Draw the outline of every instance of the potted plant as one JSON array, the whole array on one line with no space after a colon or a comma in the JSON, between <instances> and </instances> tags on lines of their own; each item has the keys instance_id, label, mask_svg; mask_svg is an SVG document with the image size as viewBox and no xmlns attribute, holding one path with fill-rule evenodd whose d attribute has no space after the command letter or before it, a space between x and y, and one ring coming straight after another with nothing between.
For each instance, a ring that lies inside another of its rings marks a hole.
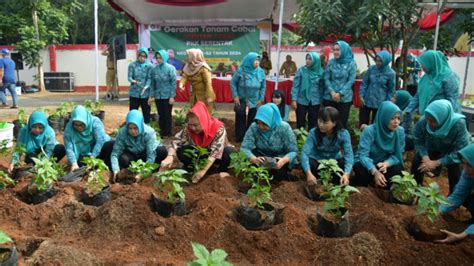
<instances>
[{"instance_id":1,"label":"potted plant","mask_svg":"<svg viewBox=\"0 0 474 266\"><path fill-rule=\"evenodd\" d=\"M9 177L7 173L3 171L0 171L0 190L9 186L15 186L15 180Z\"/></svg>"},{"instance_id":2,"label":"potted plant","mask_svg":"<svg viewBox=\"0 0 474 266\"><path fill-rule=\"evenodd\" d=\"M12 175L14 179L18 179L32 173L29 171L32 167L33 166L26 165L23 158L26 154L26 147L23 145L16 145L14 149L14 154L15 152L18 156L18 163L16 164Z\"/></svg>"},{"instance_id":3,"label":"potted plant","mask_svg":"<svg viewBox=\"0 0 474 266\"><path fill-rule=\"evenodd\" d=\"M59 174L55 166L54 158L48 157L44 154L40 154L39 158L32 158L35 164L33 168L34 175L28 187L27 194L27 203L38 204L44 202L56 194L56 191L53 186L54 182L58 180L57 179Z\"/></svg>"},{"instance_id":4,"label":"potted plant","mask_svg":"<svg viewBox=\"0 0 474 266\"><path fill-rule=\"evenodd\" d=\"M99 118L102 121L104 121L105 117L105 112L103 109L104 105L102 101L97 101L85 100L84 103L84 107L89 111L95 116Z\"/></svg>"},{"instance_id":5,"label":"potted plant","mask_svg":"<svg viewBox=\"0 0 474 266\"><path fill-rule=\"evenodd\" d=\"M186 116L190 108L189 104L186 104L183 108L179 109L175 109L174 111L175 115L175 125L182 126L186 123Z\"/></svg>"},{"instance_id":6,"label":"potted plant","mask_svg":"<svg viewBox=\"0 0 474 266\"><path fill-rule=\"evenodd\" d=\"M18 112L17 117L14 121L13 119L14 128L13 130L14 138L17 139L21 128L26 125L27 121L27 119L26 112L24 108L20 108Z\"/></svg>"},{"instance_id":7,"label":"potted plant","mask_svg":"<svg viewBox=\"0 0 474 266\"><path fill-rule=\"evenodd\" d=\"M413 174L402 170L402 175L396 175L391 178L391 182L392 184L390 188L391 194L394 201L400 203L410 205L414 204L415 200L415 193L418 186Z\"/></svg>"},{"instance_id":8,"label":"potted plant","mask_svg":"<svg viewBox=\"0 0 474 266\"><path fill-rule=\"evenodd\" d=\"M408 225L408 232L418 240L431 242L435 240L443 239L445 237L444 233L440 232L441 229L446 229L447 225L443 218L439 214L439 209L442 204L449 205L448 199L440 194L440 187L435 181L425 187L419 186L414 194L418 196L417 209L418 214L412 218Z\"/></svg>"},{"instance_id":9,"label":"potted plant","mask_svg":"<svg viewBox=\"0 0 474 266\"><path fill-rule=\"evenodd\" d=\"M324 212L321 214L317 209L316 218L318 223L316 229L316 233L321 236L328 237L347 237L351 234L348 208L351 206L348 200L350 193L359 192L355 187L349 186L337 185L332 187L325 193L326 197L324 207Z\"/></svg>"},{"instance_id":10,"label":"potted plant","mask_svg":"<svg viewBox=\"0 0 474 266\"><path fill-rule=\"evenodd\" d=\"M242 152L235 152L230 155L231 160L230 163L229 168L233 169L234 175L236 177L240 180L244 180L244 174L247 170L252 164L247 158L247 156ZM238 184L238 191L243 193L247 193L248 189L250 189L251 184L246 182L242 182Z\"/></svg>"},{"instance_id":11,"label":"potted plant","mask_svg":"<svg viewBox=\"0 0 474 266\"><path fill-rule=\"evenodd\" d=\"M318 174L318 183L314 186L305 186L306 196L310 199L314 201L319 201L324 200L324 196L325 192L329 191L333 185L333 181L334 177L340 178L344 172L339 166L336 160L332 159L327 160L321 160L317 162L319 162L317 176Z\"/></svg>"},{"instance_id":12,"label":"potted plant","mask_svg":"<svg viewBox=\"0 0 474 266\"><path fill-rule=\"evenodd\" d=\"M155 193L152 193L152 203L155 211L160 215L164 217L170 217L174 213L175 215L182 216L186 214L185 203L185 194L183 189L180 183L189 183L183 176L188 172L181 169L171 169L173 170L160 171L154 176L156 181L153 187L158 187L162 191L168 191L167 196L167 200L163 200L158 197Z\"/></svg>"},{"instance_id":13,"label":"potted plant","mask_svg":"<svg viewBox=\"0 0 474 266\"><path fill-rule=\"evenodd\" d=\"M194 174L201 170L205 167L208 162L208 157L209 151L205 148L197 146L185 150L184 155L191 159L192 163L192 170L191 174Z\"/></svg>"},{"instance_id":14,"label":"potted plant","mask_svg":"<svg viewBox=\"0 0 474 266\"><path fill-rule=\"evenodd\" d=\"M13 241L8 234L7 234L3 231L0 230L0 265L4 266L17 265L18 257L17 251Z\"/></svg>"},{"instance_id":15,"label":"potted plant","mask_svg":"<svg viewBox=\"0 0 474 266\"><path fill-rule=\"evenodd\" d=\"M128 184L128 183L132 183L136 181L138 182L138 181L149 178L152 174L155 171L159 168L159 164L155 163L145 162L143 160L139 159L139 160L131 162L130 166L126 169L121 170L117 179Z\"/></svg>"},{"instance_id":16,"label":"potted plant","mask_svg":"<svg viewBox=\"0 0 474 266\"><path fill-rule=\"evenodd\" d=\"M5 139L0 141L0 154L4 157L8 155L10 151L9 147L8 147L10 143L10 140L9 139Z\"/></svg>"},{"instance_id":17,"label":"potted plant","mask_svg":"<svg viewBox=\"0 0 474 266\"><path fill-rule=\"evenodd\" d=\"M68 115L69 105L67 102L64 102L53 112L49 115L48 120L48 124L52 127L56 134L60 134L64 129L65 127L66 119L68 119Z\"/></svg>"},{"instance_id":18,"label":"potted plant","mask_svg":"<svg viewBox=\"0 0 474 266\"><path fill-rule=\"evenodd\" d=\"M191 242L194 255L197 259L187 264L187 266L211 266L215 265L224 266L231 266L234 264L229 263L226 259L228 255L223 249L216 249L211 252L208 251L206 247L200 244L195 242Z\"/></svg>"},{"instance_id":19,"label":"potted plant","mask_svg":"<svg viewBox=\"0 0 474 266\"><path fill-rule=\"evenodd\" d=\"M87 185L82 201L86 204L96 206L101 206L110 199L110 187L103 175L109 170L106 164L100 159L92 157L86 157L82 160L86 165L88 170L87 179Z\"/></svg>"},{"instance_id":20,"label":"potted plant","mask_svg":"<svg viewBox=\"0 0 474 266\"><path fill-rule=\"evenodd\" d=\"M299 155L300 157L301 153L303 147L306 142L307 137L309 133L308 132L304 127L302 127L298 129L294 129L293 131L295 135L296 136L299 153Z\"/></svg>"}]
</instances>

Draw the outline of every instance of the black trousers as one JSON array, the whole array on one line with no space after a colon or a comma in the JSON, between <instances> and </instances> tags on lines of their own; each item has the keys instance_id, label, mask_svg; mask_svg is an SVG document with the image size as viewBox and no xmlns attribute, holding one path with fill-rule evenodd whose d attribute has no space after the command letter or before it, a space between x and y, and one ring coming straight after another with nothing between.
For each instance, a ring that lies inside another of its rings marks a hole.
<instances>
[{"instance_id":1,"label":"black trousers","mask_svg":"<svg viewBox=\"0 0 474 266\"><path fill-rule=\"evenodd\" d=\"M115 142L114 140L110 140L110 141L105 142L101 149L100 153L96 158L103 160L106 165L107 165L110 170L111 168L111 159L110 159L113 148ZM82 161L82 160L84 156L81 155L78 159L78 164L79 166L83 166L85 165Z\"/></svg>"},{"instance_id":2,"label":"black trousers","mask_svg":"<svg viewBox=\"0 0 474 266\"><path fill-rule=\"evenodd\" d=\"M235 132L236 142L242 142L243 139L247 130L254 121L257 109L258 108L250 108L247 116L244 107L240 110L235 112Z\"/></svg>"},{"instance_id":3,"label":"black trousers","mask_svg":"<svg viewBox=\"0 0 474 266\"><path fill-rule=\"evenodd\" d=\"M155 99L155 102L159 116L159 121L160 135L164 137L168 137L171 136L172 132L171 133L172 127L172 109L173 105L169 104L169 99Z\"/></svg>"},{"instance_id":4,"label":"black trousers","mask_svg":"<svg viewBox=\"0 0 474 266\"><path fill-rule=\"evenodd\" d=\"M219 165L218 170L218 172L227 172L230 164L231 158L230 160L230 155L236 151L233 147L227 146L229 147L225 147L221 159L218 159L213 163ZM186 145L177 149L177 156L180 162L184 163L184 168L188 171L192 171L193 169L192 163L192 159L185 155L185 151L189 149L195 149L195 147L191 145Z\"/></svg>"},{"instance_id":5,"label":"black trousers","mask_svg":"<svg viewBox=\"0 0 474 266\"><path fill-rule=\"evenodd\" d=\"M376 114L378 110L377 108L371 108L365 106L365 105L360 108L359 117L359 126L363 124L364 124L368 125L373 123L375 119Z\"/></svg>"},{"instance_id":6,"label":"black trousers","mask_svg":"<svg viewBox=\"0 0 474 266\"><path fill-rule=\"evenodd\" d=\"M318 113L320 108L320 105L316 105L312 106L310 101L310 105L307 105L297 104L296 115L297 123L297 127L298 129L302 127L305 128L308 126L308 131L316 126L318 117Z\"/></svg>"},{"instance_id":7,"label":"black trousers","mask_svg":"<svg viewBox=\"0 0 474 266\"><path fill-rule=\"evenodd\" d=\"M466 207L469 211L471 215L470 223L473 223L474 221L474 194L470 194L466 199L462 205Z\"/></svg>"},{"instance_id":8,"label":"black trousers","mask_svg":"<svg viewBox=\"0 0 474 266\"><path fill-rule=\"evenodd\" d=\"M350 110L352 103L353 102L344 103L340 102L338 103L333 101L323 100L323 104L326 108L326 106L330 106L336 108L339 112L341 122L344 128L348 129L348 121Z\"/></svg>"},{"instance_id":9,"label":"black trousers","mask_svg":"<svg viewBox=\"0 0 474 266\"><path fill-rule=\"evenodd\" d=\"M127 150L125 150L118 158L120 169L128 168L131 163L131 162L136 161L140 159L145 162L147 161L147 155L146 153L138 154L133 153ZM169 155L165 146L158 146L156 150L156 157L154 162L159 164Z\"/></svg>"},{"instance_id":10,"label":"black trousers","mask_svg":"<svg viewBox=\"0 0 474 266\"><path fill-rule=\"evenodd\" d=\"M350 183L354 186L367 186L372 183L374 182L374 180L375 176L370 173L360 162L356 162L358 163L355 163L353 168L355 173L355 178L351 179ZM387 185L384 189L389 189L391 185L391 177L395 176L396 175L401 175L403 170L403 166L401 165L395 165L388 168L386 173L384 175L387 181Z\"/></svg>"},{"instance_id":11,"label":"black trousers","mask_svg":"<svg viewBox=\"0 0 474 266\"><path fill-rule=\"evenodd\" d=\"M449 189L450 194L454 191L454 186L458 183L461 172L461 164L457 163L451 164L446 166L448 171ZM418 170L418 169L422 162L421 156L417 153L414 157L412 163L412 167L411 172L414 176L418 184L423 185L424 173ZM431 160L438 160L446 154L436 151L428 151L428 155ZM441 166L432 171L435 176L439 175L441 171Z\"/></svg>"},{"instance_id":12,"label":"black trousers","mask_svg":"<svg viewBox=\"0 0 474 266\"><path fill-rule=\"evenodd\" d=\"M406 137L405 140L405 152L409 151L413 151L414 149L414 142L412 138Z\"/></svg>"},{"instance_id":13,"label":"black trousers","mask_svg":"<svg viewBox=\"0 0 474 266\"><path fill-rule=\"evenodd\" d=\"M144 122L147 124L149 124L150 120L150 106L148 103L148 98L141 99L141 98L130 97L129 108L129 110L138 110L140 106L141 107L144 118Z\"/></svg>"},{"instance_id":14,"label":"black trousers","mask_svg":"<svg viewBox=\"0 0 474 266\"><path fill-rule=\"evenodd\" d=\"M310 167L312 174L319 178L319 171L318 169L319 165L319 161L312 159L310 159ZM335 185L339 185L340 183L340 177L334 174L333 173L333 177L331 183ZM337 160L338 166L342 169L344 169L345 161L342 157L341 159Z\"/></svg>"},{"instance_id":15,"label":"black trousers","mask_svg":"<svg viewBox=\"0 0 474 266\"><path fill-rule=\"evenodd\" d=\"M66 154L65 146L62 144L56 144L53 150L52 157L56 158L56 162L59 162ZM36 153L30 154L26 154L24 162L28 164L33 163L34 165L34 161L32 159L33 157L37 157L41 152L41 150L38 150L34 152Z\"/></svg>"},{"instance_id":16,"label":"black trousers","mask_svg":"<svg viewBox=\"0 0 474 266\"><path fill-rule=\"evenodd\" d=\"M417 92L417 90L418 86L416 85L408 85L407 87L407 91L411 94L410 95L414 97Z\"/></svg>"},{"instance_id":17,"label":"black trousers","mask_svg":"<svg viewBox=\"0 0 474 266\"><path fill-rule=\"evenodd\" d=\"M272 177L273 175L272 183L279 182L285 180L290 180L289 173L290 172L289 163L279 169L269 169L269 172ZM255 149L253 149L252 152L255 156L259 157L263 156L272 157L276 157L276 155L263 154L263 153Z\"/></svg>"}]
</instances>

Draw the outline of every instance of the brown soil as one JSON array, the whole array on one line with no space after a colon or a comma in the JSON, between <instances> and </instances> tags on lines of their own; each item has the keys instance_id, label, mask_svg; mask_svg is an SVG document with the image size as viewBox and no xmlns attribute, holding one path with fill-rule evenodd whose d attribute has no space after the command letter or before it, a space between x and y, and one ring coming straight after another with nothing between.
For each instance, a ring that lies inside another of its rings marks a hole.
<instances>
[{"instance_id":1,"label":"brown soil","mask_svg":"<svg viewBox=\"0 0 474 266\"><path fill-rule=\"evenodd\" d=\"M409 230L412 230L416 232L415 237L419 240L431 242L437 240L443 239L445 237L444 233L440 232L441 229L447 228L447 224L443 217L441 216L436 219L432 222L425 216L419 215L415 215L409 222Z\"/></svg>"},{"instance_id":2,"label":"brown soil","mask_svg":"<svg viewBox=\"0 0 474 266\"><path fill-rule=\"evenodd\" d=\"M112 199L100 207L88 206L80 202L78 197L85 185L84 181L68 184L59 182L55 185L59 193L46 202L38 205L29 205L19 200L17 194L27 183L28 177L14 188L0 189L0 228L5 231L15 240L22 262L26 264L57 264L72 265L111 264L182 265L193 259L191 241L201 243L209 249L222 248L229 254L228 260L237 265L248 265L252 264L301 265L315 264L322 265L360 264L405 265L433 264L442 265L472 265L474 261L474 240L469 238L455 245L448 245L417 241L406 231L406 221L417 214L414 206L384 203L371 189L359 188L361 193L350 195L350 218L354 235L345 239L317 237L308 224L308 219L315 216L316 208L322 210L323 202L312 202L301 192L305 181L283 182L272 187L272 205L281 210L282 221L266 231L249 231L239 224L232 215L232 210L240 205L240 201L247 201L246 196L236 190L240 180L215 174L206 176L200 183L185 186L187 215L162 218L150 208L150 196L153 190L153 179L127 185L118 183L111 185ZM450 214L446 220L448 229L458 233L468 226L459 222L469 217L467 211L463 209ZM111 132L124 119L114 120L107 109L106 117L107 131ZM446 172L436 180L447 194L447 183ZM9 158L0 158L0 169L5 170ZM123 106L117 116L124 118L126 112ZM233 128L229 130L230 139L233 140ZM234 124L227 121L226 126L232 128Z\"/></svg>"}]
</instances>

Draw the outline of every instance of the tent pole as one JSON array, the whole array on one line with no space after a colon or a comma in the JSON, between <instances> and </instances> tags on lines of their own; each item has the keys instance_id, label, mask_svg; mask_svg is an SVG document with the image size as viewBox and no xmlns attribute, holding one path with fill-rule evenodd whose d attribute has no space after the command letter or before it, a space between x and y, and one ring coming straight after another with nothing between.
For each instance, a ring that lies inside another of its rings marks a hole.
<instances>
[{"instance_id":1,"label":"tent pole","mask_svg":"<svg viewBox=\"0 0 474 266\"><path fill-rule=\"evenodd\" d=\"M444 0L438 0L437 15L436 21L435 34L434 41L433 50L436 50L437 48L438 36L439 34L440 20L442 9L442 4Z\"/></svg>"},{"instance_id":2,"label":"tent pole","mask_svg":"<svg viewBox=\"0 0 474 266\"><path fill-rule=\"evenodd\" d=\"M278 83L279 75L280 63L281 45L282 28L283 20L283 14L284 4L284 0L280 0L280 5L279 24L278 35L277 54L277 67L276 71L277 71L276 75L277 77L275 86L275 90L278 90Z\"/></svg>"},{"instance_id":3,"label":"tent pole","mask_svg":"<svg viewBox=\"0 0 474 266\"><path fill-rule=\"evenodd\" d=\"M472 42L474 41L472 35L469 41L468 49L468 53L466 63L465 71L464 82L462 92L461 99L465 99L465 93L467 84L467 80L469 68L470 59L472 52Z\"/></svg>"},{"instance_id":4,"label":"tent pole","mask_svg":"<svg viewBox=\"0 0 474 266\"><path fill-rule=\"evenodd\" d=\"M96 85L95 83L96 95L95 100L99 102L99 57L98 38L98 0L94 0L94 22L95 52L95 62Z\"/></svg>"}]
</instances>

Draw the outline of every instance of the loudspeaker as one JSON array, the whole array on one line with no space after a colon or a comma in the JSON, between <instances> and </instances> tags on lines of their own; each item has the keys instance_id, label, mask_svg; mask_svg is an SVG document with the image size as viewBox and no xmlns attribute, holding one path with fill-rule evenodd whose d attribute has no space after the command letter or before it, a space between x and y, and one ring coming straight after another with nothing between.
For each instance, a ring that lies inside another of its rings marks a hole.
<instances>
[{"instance_id":1,"label":"loudspeaker","mask_svg":"<svg viewBox=\"0 0 474 266\"><path fill-rule=\"evenodd\" d=\"M126 34L121 34L123 35L118 35L113 37L113 48L115 52L115 56L116 60L126 59Z\"/></svg>"},{"instance_id":2,"label":"loudspeaker","mask_svg":"<svg viewBox=\"0 0 474 266\"><path fill-rule=\"evenodd\" d=\"M51 91L61 91L70 92L74 91L74 77L73 73L69 72L45 72L44 75L44 81L46 89L46 90Z\"/></svg>"},{"instance_id":3,"label":"loudspeaker","mask_svg":"<svg viewBox=\"0 0 474 266\"><path fill-rule=\"evenodd\" d=\"M18 70L23 70L24 66L23 65L23 61L22 54L20 53L11 53L11 58L15 63L15 69Z\"/></svg>"}]
</instances>

